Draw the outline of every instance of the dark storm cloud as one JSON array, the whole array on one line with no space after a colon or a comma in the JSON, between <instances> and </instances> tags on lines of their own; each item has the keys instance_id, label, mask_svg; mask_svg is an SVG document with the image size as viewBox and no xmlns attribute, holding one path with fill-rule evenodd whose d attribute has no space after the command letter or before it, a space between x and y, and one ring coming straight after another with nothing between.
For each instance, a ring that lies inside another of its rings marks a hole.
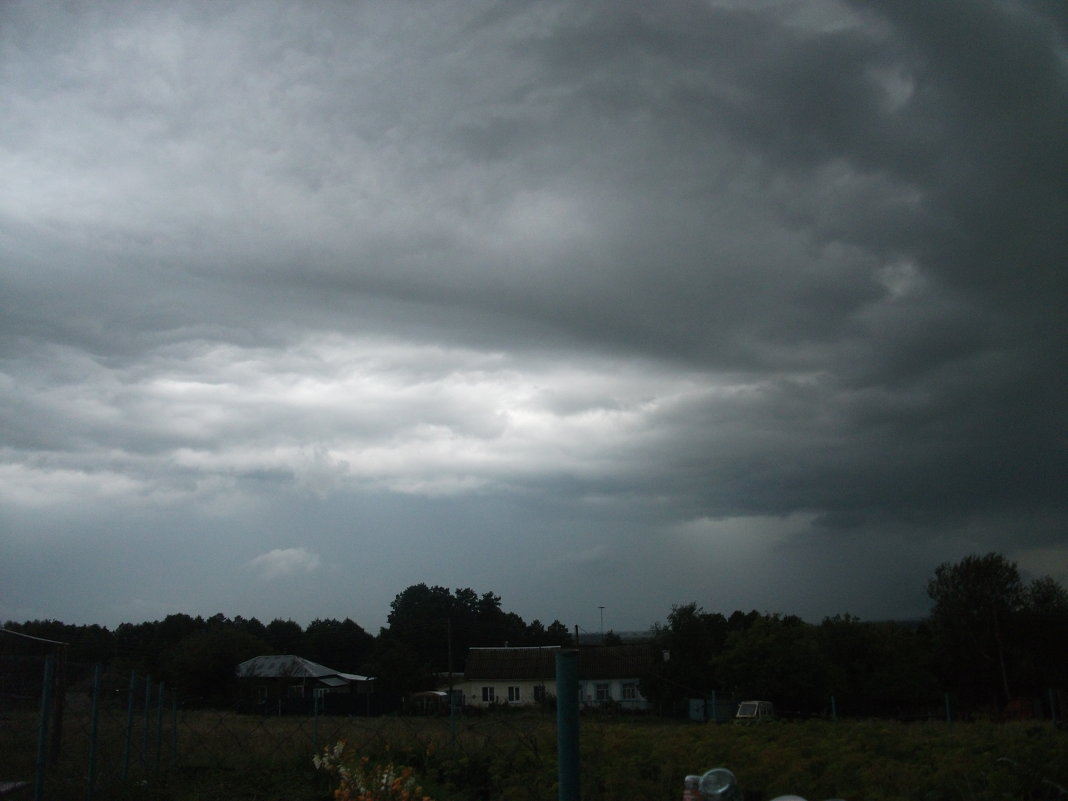
<instances>
[{"instance_id":1,"label":"dark storm cloud","mask_svg":"<svg viewBox=\"0 0 1068 801\"><path fill-rule=\"evenodd\" d=\"M156 605L258 599L241 614L330 615L298 604L299 588L352 568L352 542L381 554L381 566L355 602L375 616L406 583L425 580L516 593L515 605L549 619L610 603L636 627L701 593L708 565L766 566L778 579L763 589L722 581L710 603L821 613L917 614L925 577L939 560L990 548L1064 576L1065 394L1068 79L1065 14L1057 5L1002 3L485 3L479 4L17 5L0 10L1 169L0 466L8 571L16 594L0 615L71 617L75 595L48 605L31 587L97 542L101 563L122 546L148 567L164 553L199 554L228 571L194 569ZM105 618L146 608L141 588L110 594L89 582L80 591ZM267 573L291 587L288 600L262 581ZM31 556L46 531L48 561Z\"/></svg>"}]
</instances>

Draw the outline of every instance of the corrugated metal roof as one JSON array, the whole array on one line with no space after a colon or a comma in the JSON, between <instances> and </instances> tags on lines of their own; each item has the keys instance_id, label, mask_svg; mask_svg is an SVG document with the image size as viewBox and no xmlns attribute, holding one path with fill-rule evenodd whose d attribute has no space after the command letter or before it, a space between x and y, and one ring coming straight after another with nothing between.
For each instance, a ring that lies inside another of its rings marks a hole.
<instances>
[{"instance_id":1,"label":"corrugated metal roof","mask_svg":"<svg viewBox=\"0 0 1068 801\"><path fill-rule=\"evenodd\" d=\"M337 675L336 671L319 664L295 655L262 655L238 664L237 675L241 677L256 677L271 678L282 677L315 678L322 676Z\"/></svg>"},{"instance_id":2,"label":"corrugated metal roof","mask_svg":"<svg viewBox=\"0 0 1068 801\"><path fill-rule=\"evenodd\" d=\"M253 677L268 678L315 678L327 683L326 678L339 677L339 686L346 681L367 681L368 677L344 673L295 655L263 655L244 661L237 666L236 672L238 677L245 678Z\"/></svg>"},{"instance_id":3,"label":"corrugated metal roof","mask_svg":"<svg viewBox=\"0 0 1068 801\"><path fill-rule=\"evenodd\" d=\"M350 681L369 681L373 679L370 677L357 674L343 673L336 674L341 677Z\"/></svg>"}]
</instances>

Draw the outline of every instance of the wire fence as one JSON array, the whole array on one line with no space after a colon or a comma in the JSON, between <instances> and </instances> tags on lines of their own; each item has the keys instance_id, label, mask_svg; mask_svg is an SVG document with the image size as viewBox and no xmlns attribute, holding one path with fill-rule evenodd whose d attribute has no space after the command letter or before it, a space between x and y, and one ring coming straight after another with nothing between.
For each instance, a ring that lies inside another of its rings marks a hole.
<instances>
[{"instance_id":1,"label":"wire fence","mask_svg":"<svg viewBox=\"0 0 1068 801\"><path fill-rule=\"evenodd\" d=\"M177 751L177 697L163 685L135 672L108 670L104 666L67 663L62 651L42 657L7 657L0 666L0 713L3 724L0 739L0 781L23 786L37 798L107 797L108 788L143 781L175 766Z\"/></svg>"},{"instance_id":2,"label":"wire fence","mask_svg":"<svg viewBox=\"0 0 1068 801\"><path fill-rule=\"evenodd\" d=\"M476 755L493 746L498 753L529 764L532 753L546 771L553 766L552 716L533 712L546 723L535 732L512 716L486 714L466 719L328 714L323 699L310 698L303 712L251 711L239 704L229 708L187 706L177 692L143 673L65 661L59 649L46 655L0 655L0 795L16 792L34 800L152 797L151 790L204 776L301 773L307 781L314 755L340 740L359 745L362 752L383 755L420 768L431 753L452 749L464 756L454 764L472 767Z\"/></svg>"},{"instance_id":3,"label":"wire fence","mask_svg":"<svg viewBox=\"0 0 1068 801\"><path fill-rule=\"evenodd\" d=\"M309 771L314 753L340 740L359 744L367 753L388 754L417 768L434 763L440 781L473 784L504 774L481 762L492 760L496 765L527 766L544 786L523 787L524 794L533 798L551 797L555 759L552 715L529 711L524 719L511 714L468 712L462 716L431 719L424 717L367 717L329 714L314 697L300 714L268 714L240 709L200 708L185 704L180 694L149 675L99 664L67 662L64 649L56 646L43 655L0 653L0 792L21 785L22 796L36 800L153 797L131 793L131 788L151 788L220 772L277 774ZM1051 692L1009 712L1023 718L1063 723L1063 694ZM932 701L927 718L952 722L969 716L948 697ZM710 723L729 720L721 702L712 700L697 720ZM849 715L849 701L831 698L832 717ZM428 754L449 750L459 756L446 762L429 758ZM447 775L454 765L464 776ZM668 786L678 777L665 775Z\"/></svg>"}]
</instances>

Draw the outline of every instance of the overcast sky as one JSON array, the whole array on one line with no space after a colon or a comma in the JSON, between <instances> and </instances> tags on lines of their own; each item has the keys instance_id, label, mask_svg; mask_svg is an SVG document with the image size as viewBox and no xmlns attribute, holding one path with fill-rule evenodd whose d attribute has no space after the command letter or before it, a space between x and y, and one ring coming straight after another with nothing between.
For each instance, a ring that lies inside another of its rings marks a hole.
<instances>
[{"instance_id":1,"label":"overcast sky","mask_svg":"<svg viewBox=\"0 0 1068 801\"><path fill-rule=\"evenodd\" d=\"M822 617L847 612L872 620L926 615L925 583L940 562L995 550L1018 562L1026 578L1046 574L1068 583L1068 6L1061 2L543 2L533 1L48 3L12 0L0 10L0 619L115 624L181 613L295 619L349 616L375 634L397 593L417 582L499 593L508 612L597 631L636 629L664 620L674 603Z\"/></svg>"}]
</instances>

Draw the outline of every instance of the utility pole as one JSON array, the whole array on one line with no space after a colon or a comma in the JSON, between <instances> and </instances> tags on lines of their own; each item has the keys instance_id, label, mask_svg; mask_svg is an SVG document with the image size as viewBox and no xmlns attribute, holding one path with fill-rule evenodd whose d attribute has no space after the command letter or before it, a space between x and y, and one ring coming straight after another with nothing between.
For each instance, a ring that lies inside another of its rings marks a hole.
<instances>
[{"instance_id":1,"label":"utility pole","mask_svg":"<svg viewBox=\"0 0 1068 801\"><path fill-rule=\"evenodd\" d=\"M603 611L605 607L602 605L598 607L600 611L600 632L602 645L606 644L605 643L604 628L604 618Z\"/></svg>"}]
</instances>

